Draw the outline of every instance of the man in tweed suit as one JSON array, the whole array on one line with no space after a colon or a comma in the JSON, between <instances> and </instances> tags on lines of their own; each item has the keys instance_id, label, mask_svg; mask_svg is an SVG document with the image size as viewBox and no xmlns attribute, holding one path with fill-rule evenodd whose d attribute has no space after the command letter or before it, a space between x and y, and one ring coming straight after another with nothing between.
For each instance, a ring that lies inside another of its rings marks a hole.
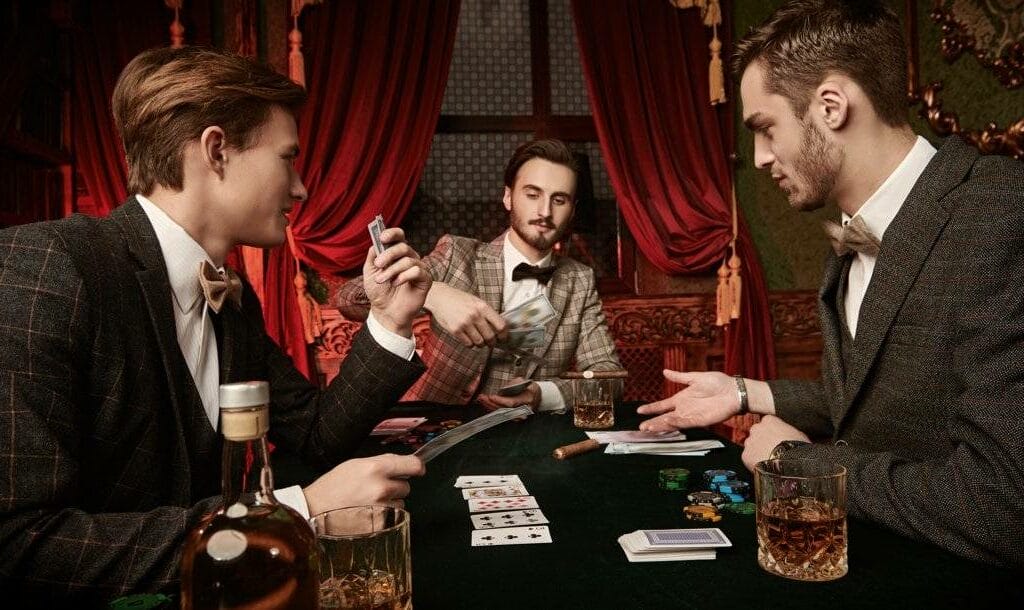
<instances>
[{"instance_id":1,"label":"man in tweed suit","mask_svg":"<svg viewBox=\"0 0 1024 610\"><path fill-rule=\"evenodd\" d=\"M393 247L379 257L369 254L365 265L374 321L358 336L337 380L322 393L307 381L266 334L259 303L246 283L227 300L204 299L197 271L203 266L216 276L229 250L240 243L267 248L284 243L288 210L307 193L293 166L298 144L293 113L306 97L303 90L285 77L247 59L204 49L154 49L138 56L121 72L112 103L129 164L129 188L138 194L105 219L74 216L64 220L12 228L0 232L0 432L4 447L0 472L0 588L27 603L50 607L95 607L120 594L176 588L180 548L187 532L220 503L217 384L254 379L268 380L271 390L270 439L326 473L306 488L282 489L278 499L307 514L358 503L399 503L408 491L406 478L424 471L417 457L389 455L341 463L424 369L412 353L397 354L388 340L410 341L412 320L424 300L430 277L395 228L384 234Z\"/></svg>"},{"instance_id":2,"label":"man in tweed suit","mask_svg":"<svg viewBox=\"0 0 1024 610\"><path fill-rule=\"evenodd\" d=\"M605 320L592 269L576 261L553 255L552 249L567 229L574 213L577 170L576 160L564 142L551 139L528 142L517 149L506 166L503 203L510 216L510 229L489 243L450 235L442 236L434 250L423 259L434 281L424 306L432 313L432 333L422 353L429 370L405 396L410 399L463 405L475 399L490 408L528 404L538 410L560 412L572 403L572 384L557 378L574 363L579 370L613 370L621 368ZM546 324L543 345L526 349L543 358L544 364L492 349L507 334L506 322L498 312L506 311L543 292L547 295L557 315ZM341 287L336 300L343 315L360 320L366 315L366 297L359 277ZM501 396L496 393L500 387L531 378L536 379L517 395ZM524 273L539 273L539 278Z\"/></svg>"},{"instance_id":3,"label":"man in tweed suit","mask_svg":"<svg viewBox=\"0 0 1024 610\"><path fill-rule=\"evenodd\" d=\"M771 456L832 460L847 467L849 513L973 559L1024 567L1020 532L1024 517L1024 285L1019 278L1024 265L1024 165L1004 157L983 157L954 136L937 149L912 133L905 116L905 53L899 22L889 9L870 2L842 3L831 0L799 0L785 5L737 45L736 72L740 74L744 121L755 133L755 165L770 171L796 209L813 209L828 201L836 202L848 227L834 230L836 253L829 255L819 296L819 313L824 345L821 378L815 381L739 381L718 373L665 373L668 377L689 386L671 398L640 408L641 413L661 415L641 425L650 431L712 424L745 409L765 415L752 429L743 454L747 467Z\"/></svg>"}]
</instances>

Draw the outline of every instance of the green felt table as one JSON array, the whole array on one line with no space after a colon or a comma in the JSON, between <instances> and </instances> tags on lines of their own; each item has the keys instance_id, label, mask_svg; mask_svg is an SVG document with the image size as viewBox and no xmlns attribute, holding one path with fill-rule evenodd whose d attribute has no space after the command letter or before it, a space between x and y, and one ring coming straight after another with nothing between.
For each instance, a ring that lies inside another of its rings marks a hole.
<instances>
[{"instance_id":1,"label":"green felt table","mask_svg":"<svg viewBox=\"0 0 1024 610\"><path fill-rule=\"evenodd\" d=\"M902 537L864 521L849 521L849 574L840 580L824 583L796 582L765 573L757 564L754 516L725 514L718 524L734 544L711 561L629 563L616 540L621 534L639 529L690 527L702 525L684 520L685 493L660 490L657 483L659 468L684 467L691 471L691 485L708 468L732 468L752 482L740 459L741 448L730 444L703 457L675 457L640 455L609 455L596 451L561 461L550 456L554 448L586 438L583 432L573 427L571 417L539 414L520 422L508 422L469 438L428 463L426 476L413 481L407 507L412 514L413 598L416 609L455 608L731 608L831 608L946 607L1010 601L1010 607L1024 607L1024 575L963 559L930 545ZM518 474L549 520L552 544L472 547L469 541L473 528L467 503L453 485L457 475ZM420 405L395 407L388 417L424 415L436 421L454 416L465 421L480 411L440 409ZM617 429L635 429L640 420L630 405L616 410ZM362 453L405 450L372 438ZM688 438L709 438L708 431L688 431Z\"/></svg>"}]
</instances>

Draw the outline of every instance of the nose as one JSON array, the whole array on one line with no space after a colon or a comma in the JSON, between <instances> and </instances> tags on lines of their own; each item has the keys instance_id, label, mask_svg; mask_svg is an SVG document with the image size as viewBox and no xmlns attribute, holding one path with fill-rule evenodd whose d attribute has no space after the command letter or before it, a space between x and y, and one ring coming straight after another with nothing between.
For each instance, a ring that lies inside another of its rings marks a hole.
<instances>
[{"instance_id":1,"label":"nose","mask_svg":"<svg viewBox=\"0 0 1024 610\"><path fill-rule=\"evenodd\" d=\"M303 202L307 200L308 194L303 182L296 171L293 178L290 196L296 201Z\"/></svg>"},{"instance_id":2,"label":"nose","mask_svg":"<svg viewBox=\"0 0 1024 610\"><path fill-rule=\"evenodd\" d=\"M774 163L775 158L769 146L760 137L755 137L754 146L754 164L757 169L767 169Z\"/></svg>"},{"instance_id":3,"label":"nose","mask_svg":"<svg viewBox=\"0 0 1024 610\"><path fill-rule=\"evenodd\" d=\"M550 218L552 206L550 197L542 197L540 200L539 206L537 211L539 216L543 218Z\"/></svg>"}]
</instances>

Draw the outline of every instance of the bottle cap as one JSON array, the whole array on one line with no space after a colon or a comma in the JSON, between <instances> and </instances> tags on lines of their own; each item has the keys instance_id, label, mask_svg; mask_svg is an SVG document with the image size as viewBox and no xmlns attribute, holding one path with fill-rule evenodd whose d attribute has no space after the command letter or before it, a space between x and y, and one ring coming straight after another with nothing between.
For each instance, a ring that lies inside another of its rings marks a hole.
<instances>
[{"instance_id":1,"label":"bottle cap","mask_svg":"<svg viewBox=\"0 0 1024 610\"><path fill-rule=\"evenodd\" d=\"M248 381L243 382L224 384L219 385L219 406L221 411L257 407L269 404L269 384L265 381Z\"/></svg>"}]
</instances>

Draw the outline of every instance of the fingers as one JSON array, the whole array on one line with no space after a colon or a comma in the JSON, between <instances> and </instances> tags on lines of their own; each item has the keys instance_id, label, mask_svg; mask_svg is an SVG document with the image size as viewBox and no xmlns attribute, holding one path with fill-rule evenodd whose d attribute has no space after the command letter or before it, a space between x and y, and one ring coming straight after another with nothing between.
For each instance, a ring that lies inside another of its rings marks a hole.
<instances>
[{"instance_id":1,"label":"fingers","mask_svg":"<svg viewBox=\"0 0 1024 610\"><path fill-rule=\"evenodd\" d=\"M663 372L664 377L670 381L686 385L689 385L696 381L697 374L690 372L675 371L668 369L664 369Z\"/></svg>"},{"instance_id":2,"label":"fingers","mask_svg":"<svg viewBox=\"0 0 1024 610\"><path fill-rule=\"evenodd\" d=\"M381 232L380 237L382 242L386 245L404 241L405 237L404 230L399 227L390 227Z\"/></svg>"},{"instance_id":3,"label":"fingers","mask_svg":"<svg viewBox=\"0 0 1024 610\"><path fill-rule=\"evenodd\" d=\"M417 456L407 455L385 454L381 457L389 458L387 465L388 469L385 475L394 478L407 478L411 476L422 476L426 472L424 462Z\"/></svg>"},{"instance_id":4,"label":"fingers","mask_svg":"<svg viewBox=\"0 0 1024 610\"><path fill-rule=\"evenodd\" d=\"M674 396L641 406L636 409L639 414L652 415L657 415L671 411L675 409L674 398L675 400L675 394Z\"/></svg>"},{"instance_id":5,"label":"fingers","mask_svg":"<svg viewBox=\"0 0 1024 610\"><path fill-rule=\"evenodd\" d=\"M639 430L646 432L667 432L679 430L681 427L674 424L674 413L666 413L666 414L641 422L639 426Z\"/></svg>"}]
</instances>

